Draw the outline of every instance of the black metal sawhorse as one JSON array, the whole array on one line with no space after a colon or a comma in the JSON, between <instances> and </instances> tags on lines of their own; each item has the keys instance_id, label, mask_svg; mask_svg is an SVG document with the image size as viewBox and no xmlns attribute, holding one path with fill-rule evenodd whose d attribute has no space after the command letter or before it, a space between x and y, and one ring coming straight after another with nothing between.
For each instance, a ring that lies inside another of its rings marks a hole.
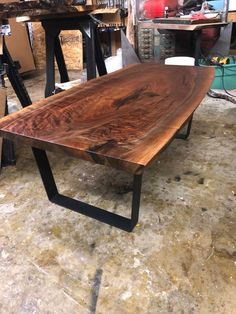
<instances>
[{"instance_id":1,"label":"black metal sawhorse","mask_svg":"<svg viewBox=\"0 0 236 314\"><path fill-rule=\"evenodd\" d=\"M96 77L96 66L100 76L107 74L106 68L101 49L98 32L97 24L89 14L84 16L69 18L58 18L46 19L41 21L43 27L45 31L46 53L46 80L45 97L51 96L55 89L55 73L54 57L55 55L62 83L69 81L69 78L59 38L59 35L62 30L80 30L85 40L85 50L87 74L87 78L88 80Z\"/></svg>"},{"instance_id":2,"label":"black metal sawhorse","mask_svg":"<svg viewBox=\"0 0 236 314\"><path fill-rule=\"evenodd\" d=\"M32 103L18 70L18 66L16 64L13 60L7 48L5 41L3 36L2 40L3 48L3 53L0 57L0 86L5 88L4 75L7 74L9 80L22 106L22 107L26 107ZM16 161L15 156L14 147L12 142L4 138L3 142L2 155L2 159L1 166L15 165ZM5 115L9 114L8 113L8 107L6 101L5 111Z\"/></svg>"}]
</instances>

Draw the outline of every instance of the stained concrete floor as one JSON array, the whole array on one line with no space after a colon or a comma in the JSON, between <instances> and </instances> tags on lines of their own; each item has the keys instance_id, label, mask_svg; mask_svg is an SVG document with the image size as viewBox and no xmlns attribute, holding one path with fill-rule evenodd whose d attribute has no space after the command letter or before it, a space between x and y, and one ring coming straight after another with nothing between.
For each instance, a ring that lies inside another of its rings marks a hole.
<instances>
[{"instance_id":1,"label":"stained concrete floor","mask_svg":"<svg viewBox=\"0 0 236 314\"><path fill-rule=\"evenodd\" d=\"M191 136L187 141L175 140L144 173L139 224L132 233L124 232L60 207L49 202L44 190L29 147L16 146L17 162L16 167L2 168L0 186L0 313L29 314L35 313L96 314L137 313L192 313L197 314L214 313L231 314L236 313L236 180L235 176L236 162L236 105L226 101L206 97L195 114ZM64 193L118 213L129 215L131 177L121 172L101 166L59 155L49 154L60 190ZM43 97L44 76L26 79L26 85L31 96L35 100ZM11 107L17 106L15 98L9 88L9 102Z\"/></svg>"}]
</instances>

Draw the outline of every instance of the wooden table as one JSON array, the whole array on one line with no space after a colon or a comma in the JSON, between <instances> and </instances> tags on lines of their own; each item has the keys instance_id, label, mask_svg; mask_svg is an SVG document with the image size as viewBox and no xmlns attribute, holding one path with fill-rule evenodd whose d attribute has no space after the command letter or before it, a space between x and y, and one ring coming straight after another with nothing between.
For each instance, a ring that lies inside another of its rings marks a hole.
<instances>
[{"instance_id":1,"label":"wooden table","mask_svg":"<svg viewBox=\"0 0 236 314\"><path fill-rule=\"evenodd\" d=\"M213 68L170 66L151 64L137 64L90 81L82 85L43 100L1 119L0 124L0 135L14 141L19 141L32 146L47 194L50 200L55 203L97 219L127 231L131 231L138 221L142 174L145 169L174 138L183 125L190 120L195 110L199 105L209 88L214 77L214 72ZM59 194L44 150L50 150L56 152L63 152L75 157L123 170L132 174L134 179L131 219L106 211Z\"/></svg>"},{"instance_id":2,"label":"wooden table","mask_svg":"<svg viewBox=\"0 0 236 314\"><path fill-rule=\"evenodd\" d=\"M181 20L180 18L180 23L176 24L171 23L171 17L170 19L169 17L170 23L159 23L141 22L142 27L153 28L155 28L161 31L163 31L163 30L176 32L177 31L184 31L193 32L194 36L195 36L194 51L195 65L198 65L198 61L201 57L201 44L202 30L210 27L219 28L226 26L229 23L223 22L199 23L199 24L194 21L194 24L181 24Z\"/></svg>"}]
</instances>

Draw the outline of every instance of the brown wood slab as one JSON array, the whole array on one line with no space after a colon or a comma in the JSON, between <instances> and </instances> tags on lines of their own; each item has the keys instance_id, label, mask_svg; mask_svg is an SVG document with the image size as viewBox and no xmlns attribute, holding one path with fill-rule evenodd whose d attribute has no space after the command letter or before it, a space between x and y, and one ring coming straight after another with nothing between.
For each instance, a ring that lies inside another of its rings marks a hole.
<instances>
[{"instance_id":1,"label":"brown wood slab","mask_svg":"<svg viewBox=\"0 0 236 314\"><path fill-rule=\"evenodd\" d=\"M62 151L74 156L100 164L104 164L133 173L141 173L149 163L174 137L176 133L189 118L201 102L208 90L214 77L214 70L210 68L160 65L154 64L138 64L98 78L59 94L50 97L32 105L18 112L5 117L0 120L0 135L13 140L20 140L25 143L38 148L54 151Z\"/></svg>"},{"instance_id":2,"label":"brown wood slab","mask_svg":"<svg viewBox=\"0 0 236 314\"><path fill-rule=\"evenodd\" d=\"M184 24L188 25L199 24L209 24L222 22L220 18L213 18L209 19L207 18L203 19L199 19L183 18L170 17L168 18L159 18L153 19L154 24L155 23L172 24Z\"/></svg>"},{"instance_id":3,"label":"brown wood slab","mask_svg":"<svg viewBox=\"0 0 236 314\"><path fill-rule=\"evenodd\" d=\"M81 15L87 14L102 6L100 5L73 5L69 4L73 1L63 1L62 0L60 4L56 4L56 1L47 1L37 0L39 1L16 2L4 3L0 3L0 19L4 19L9 18L27 16L34 20L38 20L50 18L61 17L68 17L72 16L73 17Z\"/></svg>"}]
</instances>

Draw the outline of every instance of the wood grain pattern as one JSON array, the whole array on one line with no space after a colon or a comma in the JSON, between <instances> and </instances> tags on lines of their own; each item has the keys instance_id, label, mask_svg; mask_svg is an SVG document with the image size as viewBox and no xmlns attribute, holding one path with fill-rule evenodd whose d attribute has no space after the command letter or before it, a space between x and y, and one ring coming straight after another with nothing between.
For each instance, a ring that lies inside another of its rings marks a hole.
<instances>
[{"instance_id":1,"label":"wood grain pattern","mask_svg":"<svg viewBox=\"0 0 236 314\"><path fill-rule=\"evenodd\" d=\"M73 156L92 161L96 163L109 165L133 173L141 173L150 162L170 141L198 106L208 90L214 77L214 70L210 68L160 65L154 64L137 64L91 81L41 101L0 120L0 135L13 140L20 140L35 147L55 151L63 151Z\"/></svg>"}]
</instances>

